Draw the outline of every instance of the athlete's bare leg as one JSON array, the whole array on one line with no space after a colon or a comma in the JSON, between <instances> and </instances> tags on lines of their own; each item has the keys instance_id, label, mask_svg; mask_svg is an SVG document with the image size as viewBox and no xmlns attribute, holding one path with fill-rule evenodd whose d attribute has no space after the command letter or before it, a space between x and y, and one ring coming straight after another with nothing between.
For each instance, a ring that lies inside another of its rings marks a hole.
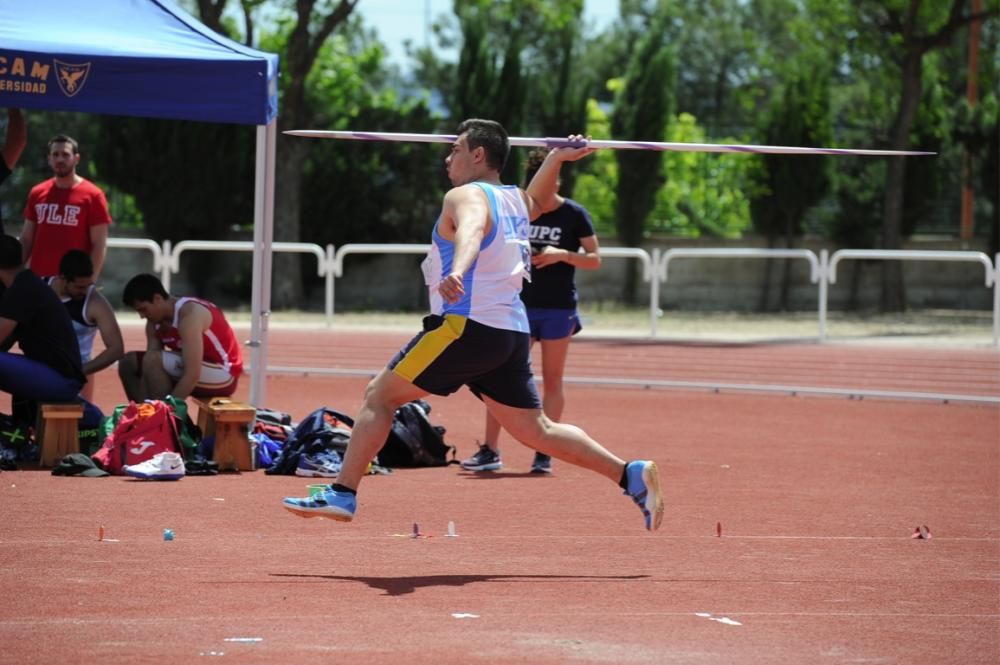
<instances>
[{"instance_id":1,"label":"athlete's bare leg","mask_svg":"<svg viewBox=\"0 0 1000 665\"><path fill-rule=\"evenodd\" d=\"M350 441L344 456L342 467L336 482L341 485L356 490L369 464L385 443L390 430L395 412L401 405L428 395L423 390L387 369L383 369L367 386L363 404L353 425Z\"/></svg>"},{"instance_id":2,"label":"athlete's bare leg","mask_svg":"<svg viewBox=\"0 0 1000 665\"><path fill-rule=\"evenodd\" d=\"M489 410L510 434L521 443L542 453L572 464L600 473L616 483L620 480L625 466L625 461L613 454L575 425L554 422L539 409L525 409L506 406L484 395L483 399Z\"/></svg>"}]
</instances>

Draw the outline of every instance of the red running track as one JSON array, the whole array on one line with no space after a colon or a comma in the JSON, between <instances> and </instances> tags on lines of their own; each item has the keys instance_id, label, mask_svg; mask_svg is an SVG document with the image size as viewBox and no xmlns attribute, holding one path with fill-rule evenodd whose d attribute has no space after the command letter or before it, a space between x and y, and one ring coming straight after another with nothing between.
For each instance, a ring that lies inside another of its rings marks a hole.
<instances>
[{"instance_id":1,"label":"red running track","mask_svg":"<svg viewBox=\"0 0 1000 665\"><path fill-rule=\"evenodd\" d=\"M644 533L637 509L608 481L556 461L553 477L528 476L530 452L505 439L503 472L475 475L448 468L401 471L364 481L357 520L351 524L295 518L280 507L281 496L305 493L308 479L252 473L186 478L176 483L54 477L44 470L0 474L0 663L188 663L215 660L245 663L357 662L362 663L995 663L1000 655L1000 406L570 385L566 415L623 457L655 457L665 473L667 514L661 532ZM711 346L580 340L571 351L570 374L681 376L727 380L736 375L780 383L888 386L997 395L997 352L835 347L809 345ZM326 361L328 367L378 368L408 335L273 331L271 365ZM323 404L356 412L365 378L283 375L267 378L267 405L300 417ZM466 390L448 399L432 398L432 420L448 427L447 439L467 455L482 430L482 407ZM102 407L121 399L112 377L102 375L97 394ZM913 528L927 524L934 538L914 541ZM455 522L459 538L443 538L448 521ZM408 538L415 521L430 538ZM163 542L162 529L173 528L177 540ZM99 525L113 542L96 542Z\"/></svg>"}]
</instances>

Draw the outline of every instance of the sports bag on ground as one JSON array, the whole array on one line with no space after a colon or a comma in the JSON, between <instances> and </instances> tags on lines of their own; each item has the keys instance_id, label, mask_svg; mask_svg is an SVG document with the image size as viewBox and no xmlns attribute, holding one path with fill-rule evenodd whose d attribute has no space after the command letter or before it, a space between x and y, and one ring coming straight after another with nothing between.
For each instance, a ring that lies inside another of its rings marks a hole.
<instances>
[{"instance_id":1,"label":"sports bag on ground","mask_svg":"<svg viewBox=\"0 0 1000 665\"><path fill-rule=\"evenodd\" d=\"M346 451L354 421L351 417L328 407L323 407L312 412L298 424L285 441L280 452L270 467L266 469L266 474L293 475L302 455L312 455L327 450L333 450L342 455Z\"/></svg>"},{"instance_id":2,"label":"sports bag on ground","mask_svg":"<svg viewBox=\"0 0 1000 665\"><path fill-rule=\"evenodd\" d=\"M166 403L159 400L150 400L140 403L131 402L122 410L116 426L105 439L100 449L91 458L105 470L113 474L119 475L123 474L123 466L139 464L162 452L177 452L183 454L177 423L172 408Z\"/></svg>"},{"instance_id":3,"label":"sports bag on ground","mask_svg":"<svg viewBox=\"0 0 1000 665\"><path fill-rule=\"evenodd\" d=\"M394 415L391 430L383 447L378 454L377 459L380 464L387 467L426 467L443 466L457 462L455 458L455 447L447 445L443 438L446 428L433 425L427 417L431 409L429 404L421 399L402 405ZM450 451L451 460L447 459Z\"/></svg>"}]
</instances>

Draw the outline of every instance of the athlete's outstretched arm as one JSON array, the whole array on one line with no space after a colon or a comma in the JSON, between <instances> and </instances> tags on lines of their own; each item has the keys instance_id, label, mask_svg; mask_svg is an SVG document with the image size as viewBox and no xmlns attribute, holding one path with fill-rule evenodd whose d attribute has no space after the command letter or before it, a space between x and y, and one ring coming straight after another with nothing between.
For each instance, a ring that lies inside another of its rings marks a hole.
<instances>
[{"instance_id":1,"label":"athlete's outstretched arm","mask_svg":"<svg viewBox=\"0 0 1000 665\"><path fill-rule=\"evenodd\" d=\"M566 162L579 160L593 153L596 149L587 147L580 148L562 147L550 151L529 184L526 193L526 201L531 221L535 220L545 211L555 207L555 197L558 190L558 179L562 164ZM590 140L579 135L569 136L570 141L579 141Z\"/></svg>"}]
</instances>

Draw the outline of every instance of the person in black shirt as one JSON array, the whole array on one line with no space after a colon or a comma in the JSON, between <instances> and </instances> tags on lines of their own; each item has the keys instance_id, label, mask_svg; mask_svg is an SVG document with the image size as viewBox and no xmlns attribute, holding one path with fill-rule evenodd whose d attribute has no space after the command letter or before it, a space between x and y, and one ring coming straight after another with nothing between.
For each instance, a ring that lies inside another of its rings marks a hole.
<instances>
[{"instance_id":1,"label":"person in black shirt","mask_svg":"<svg viewBox=\"0 0 1000 665\"><path fill-rule=\"evenodd\" d=\"M525 280L520 296L527 310L532 343L540 341L542 354L543 410L550 419L560 422L565 404L563 381L566 360L571 338L583 328L577 310L578 297L575 282L575 269L596 270L601 264L599 245L589 213L580 204L557 193L554 198L554 205L531 223L530 234L532 268L530 281ZM494 471L502 468L498 443L500 423L487 412L484 442L473 456L460 462L462 467L471 471ZM544 160L546 152L538 150L531 153L526 164L525 182L530 182ZM551 458L537 451L531 466L531 473L551 473Z\"/></svg>"},{"instance_id":2,"label":"person in black shirt","mask_svg":"<svg viewBox=\"0 0 1000 665\"><path fill-rule=\"evenodd\" d=\"M23 266L21 244L15 237L0 234L0 280L7 289L0 298L0 369L0 391L10 393L19 399L34 402L64 402L75 401L85 381L78 342L67 310L53 290L40 278ZM8 352L15 342L19 345L23 355Z\"/></svg>"}]
</instances>

